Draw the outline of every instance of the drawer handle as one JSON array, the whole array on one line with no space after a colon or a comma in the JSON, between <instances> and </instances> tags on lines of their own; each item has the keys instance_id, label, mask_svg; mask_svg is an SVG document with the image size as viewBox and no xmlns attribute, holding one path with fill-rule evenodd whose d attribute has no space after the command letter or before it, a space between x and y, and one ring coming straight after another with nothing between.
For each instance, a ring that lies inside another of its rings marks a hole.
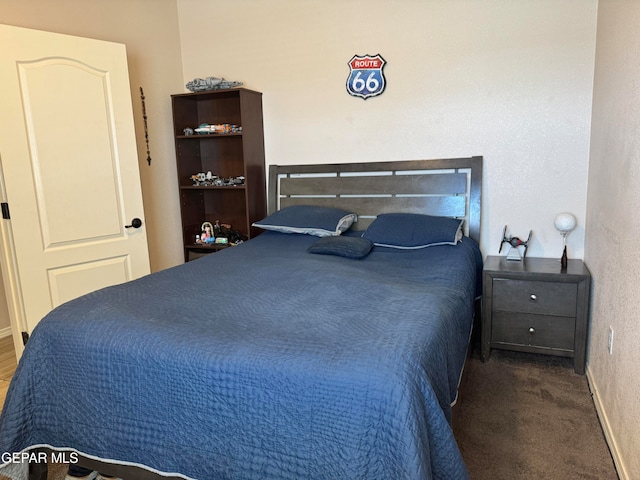
<instances>
[{"instance_id":1,"label":"drawer handle","mask_svg":"<svg viewBox=\"0 0 640 480\"><path fill-rule=\"evenodd\" d=\"M529 333L532 334L536 333L535 332L535 329L532 327L529 328Z\"/></svg>"},{"instance_id":2,"label":"drawer handle","mask_svg":"<svg viewBox=\"0 0 640 480\"><path fill-rule=\"evenodd\" d=\"M530 295L530 299L532 302L536 302L538 298L536 294L532 294Z\"/></svg>"}]
</instances>

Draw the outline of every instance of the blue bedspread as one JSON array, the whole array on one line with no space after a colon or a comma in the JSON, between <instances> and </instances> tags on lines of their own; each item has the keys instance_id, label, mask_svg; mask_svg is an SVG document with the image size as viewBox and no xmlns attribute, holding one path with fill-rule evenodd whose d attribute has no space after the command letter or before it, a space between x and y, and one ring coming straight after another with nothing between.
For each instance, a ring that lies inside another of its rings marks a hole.
<instances>
[{"instance_id":1,"label":"blue bedspread","mask_svg":"<svg viewBox=\"0 0 640 480\"><path fill-rule=\"evenodd\" d=\"M306 253L316 237L268 232L237 247L118 286L106 288L60 306L43 319L32 334L11 385L0 421L0 452L18 452L37 444L72 449L98 458L147 466L161 472L176 472L194 479L464 479L468 476L448 422L467 347L481 259L476 243L465 238L460 244L407 251L378 248L362 260Z\"/></svg>"}]
</instances>

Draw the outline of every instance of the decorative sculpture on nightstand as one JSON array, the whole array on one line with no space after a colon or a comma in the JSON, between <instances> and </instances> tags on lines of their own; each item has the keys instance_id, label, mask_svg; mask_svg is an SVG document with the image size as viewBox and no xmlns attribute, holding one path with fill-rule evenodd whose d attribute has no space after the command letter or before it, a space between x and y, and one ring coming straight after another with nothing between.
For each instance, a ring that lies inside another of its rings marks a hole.
<instances>
[{"instance_id":1,"label":"decorative sculpture on nightstand","mask_svg":"<svg viewBox=\"0 0 640 480\"><path fill-rule=\"evenodd\" d=\"M506 234L507 230L507 226L505 225L502 236L502 239L499 251L500 254L504 243L508 243L510 247L507 257L507 261L520 261L526 258L526 254L529 242L532 236L532 229L529 233L528 238L524 241L517 237L511 236L507 237ZM525 248L522 254L520 252L517 248L521 246Z\"/></svg>"},{"instance_id":2,"label":"decorative sculpture on nightstand","mask_svg":"<svg viewBox=\"0 0 640 480\"><path fill-rule=\"evenodd\" d=\"M554 221L554 226L560 233L563 239L563 251L561 259L561 268L566 270L568 261L567 258L567 248L566 239L569 234L574 230L577 224L577 220L573 214L564 212L557 215Z\"/></svg>"}]
</instances>

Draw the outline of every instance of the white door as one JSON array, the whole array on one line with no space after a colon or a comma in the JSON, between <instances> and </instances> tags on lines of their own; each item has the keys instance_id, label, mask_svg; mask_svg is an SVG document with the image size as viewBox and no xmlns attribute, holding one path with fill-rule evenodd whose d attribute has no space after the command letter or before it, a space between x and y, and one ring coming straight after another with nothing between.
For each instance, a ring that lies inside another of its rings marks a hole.
<instances>
[{"instance_id":1,"label":"white door","mask_svg":"<svg viewBox=\"0 0 640 480\"><path fill-rule=\"evenodd\" d=\"M144 219L125 46L120 44L0 25L0 192L4 217L11 215L9 219L0 220L2 237L2 267L17 353L22 352L21 332L30 333L43 316L59 304L99 288L127 281L148 274L150 270L145 227L133 219Z\"/></svg>"}]
</instances>

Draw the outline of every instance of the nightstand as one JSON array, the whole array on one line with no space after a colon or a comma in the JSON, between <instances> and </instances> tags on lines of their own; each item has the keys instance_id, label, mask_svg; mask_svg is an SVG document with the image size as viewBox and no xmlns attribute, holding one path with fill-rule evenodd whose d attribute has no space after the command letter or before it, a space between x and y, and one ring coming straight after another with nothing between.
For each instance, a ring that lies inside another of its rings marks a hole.
<instances>
[{"instance_id":1,"label":"nightstand","mask_svg":"<svg viewBox=\"0 0 640 480\"><path fill-rule=\"evenodd\" d=\"M569 259L567 269L562 269L559 259L539 258L526 258L522 261L507 261L506 257L490 256L484 262L483 277L482 323L481 342L481 360L487 361L493 348L569 357L573 357L575 373L584 374L586 361L586 349L591 275L581 260Z\"/></svg>"}]
</instances>

